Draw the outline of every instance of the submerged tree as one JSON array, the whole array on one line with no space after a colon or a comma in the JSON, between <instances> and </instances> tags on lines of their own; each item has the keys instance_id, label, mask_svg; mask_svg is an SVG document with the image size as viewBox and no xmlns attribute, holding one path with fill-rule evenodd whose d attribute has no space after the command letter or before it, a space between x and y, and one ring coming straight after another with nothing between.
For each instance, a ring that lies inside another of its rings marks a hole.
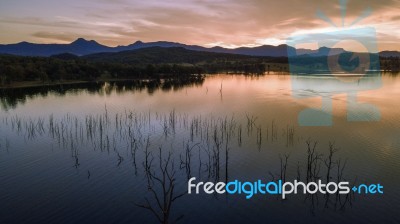
<instances>
[{"instance_id":1,"label":"submerged tree","mask_svg":"<svg viewBox=\"0 0 400 224\"><path fill-rule=\"evenodd\" d=\"M156 217L159 222L164 224L173 223L177 222L183 218L183 214L174 219L176 220L171 221L171 209L174 202L186 194L186 192L176 194L175 190L175 186L176 182L175 176L176 174L174 161L171 157L172 153L168 151L168 155L166 159L163 159L161 147L159 148L158 165L157 169L153 167L153 161L151 153L147 151L148 147L146 147L145 156L145 161L143 165L145 169L145 174L147 179L148 189L152 196L153 202L152 202L145 196L145 204L135 204L139 207L149 210Z\"/></svg>"}]
</instances>

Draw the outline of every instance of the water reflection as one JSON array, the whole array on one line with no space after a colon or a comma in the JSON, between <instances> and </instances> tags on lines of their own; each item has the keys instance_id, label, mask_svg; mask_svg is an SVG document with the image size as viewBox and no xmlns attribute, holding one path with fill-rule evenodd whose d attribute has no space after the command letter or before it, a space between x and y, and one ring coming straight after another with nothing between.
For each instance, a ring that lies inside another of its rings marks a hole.
<instances>
[{"instance_id":1,"label":"water reflection","mask_svg":"<svg viewBox=\"0 0 400 224\"><path fill-rule=\"evenodd\" d=\"M81 117L68 114L61 117L52 116L35 118L12 116L3 118L2 127L25 139L27 144L36 140L50 138L49 144L55 143L60 149L70 151L71 165L79 171L83 163L88 163L87 159L81 159L82 154L89 154L98 151L109 155L109 160L113 160L118 168L125 160L130 161L138 182L145 185L146 189L134 191L135 203L137 207L147 210L161 223L171 223L183 219L182 208L188 205L178 203L180 198L187 197L186 190L186 182L192 177L197 177L199 181L228 182L232 179L229 175L233 172L235 178L248 178L244 176L238 176L230 168L236 164L230 161L233 152L235 161L244 153L249 153L248 148L256 148L258 153L265 149L272 144L278 144L288 148L299 147L301 161L292 161L289 153L272 160L279 166L268 171L271 177L265 181L274 181L278 179L285 181L291 181L295 179L306 182L316 182L321 179L340 182L346 178L345 169L347 162L334 155L338 150L333 143L329 144L329 153L322 153L317 148L319 142L308 140L304 144L292 125L280 126L272 120L268 127L263 127L256 116L247 114L245 119L230 117L212 117L192 116L176 113L174 110L167 114L153 113L142 113L126 110L122 113L109 112L106 106L101 114L93 115L88 115ZM304 200L310 208L312 214L326 209L341 210L347 208L353 203L354 195L321 195L307 194L302 198L290 200ZM87 169L87 178L92 180L91 171ZM218 195L213 198L218 201L225 200ZM246 148L241 147L245 141ZM274 174L273 170L277 170L278 174ZM173 212L176 207L177 213Z\"/></svg>"},{"instance_id":2,"label":"water reflection","mask_svg":"<svg viewBox=\"0 0 400 224\"><path fill-rule=\"evenodd\" d=\"M343 94L347 94L347 117L348 121L378 121L380 118L380 109L373 105L365 103L358 103L357 96L359 92L377 89L382 86L382 78L380 74L368 75L356 75L342 74L326 75L322 74L320 75L292 75L292 88L293 96L299 98L307 98L322 97L322 107L317 109L313 108L301 110L298 118L299 124L303 126L332 126L333 98L334 95Z\"/></svg>"},{"instance_id":3,"label":"water reflection","mask_svg":"<svg viewBox=\"0 0 400 224\"><path fill-rule=\"evenodd\" d=\"M0 220L7 222L31 219L53 223L68 218L74 222L170 223L179 220L190 223L239 223L272 220L293 221L287 212L306 222L365 222L371 219L380 219L393 222L396 218L379 215L383 211L394 215L398 207L398 194L391 189L397 189L398 183L394 177L398 172L399 144L396 131L399 125L398 112L392 110L394 102L387 101L386 94L393 95L398 92L398 80L394 77L382 77L390 85L367 97L372 103L379 105L383 114L381 123L350 125L337 118L338 125L328 128L301 127L297 125L296 114L311 105L307 103L301 104L291 94L291 76L212 76L182 91L162 92L163 83L142 84L137 87L117 83L97 84L91 91L83 87L59 90L63 95L51 91L43 91L50 100L37 99L38 92L26 97L27 102L8 112L0 111L0 175L7 178L3 183L0 192L4 202L0 210L4 211L13 205L14 213L0 213ZM373 182L378 181L384 184L390 197L356 197L352 195L294 195L286 199L258 195L247 201L243 195L231 195L224 197L217 195L186 195L187 180L194 176L199 181L229 181L234 180L253 181L261 178L266 181L281 179L291 181L295 179L307 182L319 179L326 181ZM35 202L36 212L27 217L27 211L33 208L25 201L28 196ZM156 91L150 97L147 91L149 86ZM300 82L307 84L311 80L305 79ZM222 91L224 100L219 100Z\"/></svg>"},{"instance_id":4,"label":"water reflection","mask_svg":"<svg viewBox=\"0 0 400 224\"><path fill-rule=\"evenodd\" d=\"M3 110L7 110L15 108L20 104L24 104L28 100L37 97L46 97L50 94L58 96L64 96L67 94L72 94L84 91L90 94L103 94L110 95L112 92L121 93L128 91L133 92L147 90L148 94L151 95L156 91L160 89L166 92L179 90L185 87L200 86L204 83L204 76L191 76L185 79L143 80L112 81L106 82L84 83L67 84L46 86L19 88L0 89L0 105Z\"/></svg>"}]
</instances>

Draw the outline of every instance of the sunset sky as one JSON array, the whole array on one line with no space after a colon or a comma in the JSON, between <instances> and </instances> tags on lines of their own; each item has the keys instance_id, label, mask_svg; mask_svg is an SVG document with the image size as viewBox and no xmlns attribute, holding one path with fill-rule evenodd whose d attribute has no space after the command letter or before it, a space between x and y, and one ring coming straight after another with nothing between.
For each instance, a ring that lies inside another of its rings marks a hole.
<instances>
[{"instance_id":1,"label":"sunset sky","mask_svg":"<svg viewBox=\"0 0 400 224\"><path fill-rule=\"evenodd\" d=\"M39 43L68 43L80 37L92 39L108 46L127 45L139 40L146 42L162 40L207 46L213 46L217 45L226 47L253 46L266 44L275 45L284 44L289 36L311 32L324 32L334 30L334 27L316 16L318 10L323 11L336 25L341 26L341 13L338 0L284 0L280 1L262 0L168 0L161 1L147 0L38 0L0 0L0 43L5 44L25 41ZM400 50L400 0L348 0L345 24L348 25L358 18L369 6L372 10L372 14L352 27L371 27L376 28L379 50Z\"/></svg>"}]
</instances>

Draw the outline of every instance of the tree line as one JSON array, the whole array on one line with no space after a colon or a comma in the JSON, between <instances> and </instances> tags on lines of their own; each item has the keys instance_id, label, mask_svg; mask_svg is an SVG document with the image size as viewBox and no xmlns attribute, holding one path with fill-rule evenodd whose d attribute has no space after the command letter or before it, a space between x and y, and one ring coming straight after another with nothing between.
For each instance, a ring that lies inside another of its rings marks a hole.
<instances>
[{"instance_id":1,"label":"tree line","mask_svg":"<svg viewBox=\"0 0 400 224\"><path fill-rule=\"evenodd\" d=\"M380 59L381 63L380 61L381 70L385 71L389 71L396 72L400 71L400 58L398 57L381 57Z\"/></svg>"},{"instance_id":2,"label":"tree line","mask_svg":"<svg viewBox=\"0 0 400 224\"><path fill-rule=\"evenodd\" d=\"M0 83L4 85L14 82L31 81L51 82L67 80L72 80L93 81L101 77L120 79L118 78L149 78L172 77L182 78L189 75L198 75L203 73L202 68L195 66L186 66L174 64L172 65L167 64L157 65L150 64L146 65L134 65L118 63L96 63L81 59L64 60L51 57L46 58L41 57L0 56Z\"/></svg>"},{"instance_id":3,"label":"tree line","mask_svg":"<svg viewBox=\"0 0 400 224\"><path fill-rule=\"evenodd\" d=\"M255 60L248 61L244 60L240 61L217 60L196 64L171 63L153 64L124 63L114 62L95 62L85 59L77 57L67 57L67 59L63 59L56 57L29 57L2 55L0 58L0 85L8 85L14 82L33 81L40 81L44 83L73 80L92 81L102 78L109 79L152 79L167 78L184 79L190 76L223 72L252 73L261 74L270 68L261 60L253 61Z\"/></svg>"}]
</instances>

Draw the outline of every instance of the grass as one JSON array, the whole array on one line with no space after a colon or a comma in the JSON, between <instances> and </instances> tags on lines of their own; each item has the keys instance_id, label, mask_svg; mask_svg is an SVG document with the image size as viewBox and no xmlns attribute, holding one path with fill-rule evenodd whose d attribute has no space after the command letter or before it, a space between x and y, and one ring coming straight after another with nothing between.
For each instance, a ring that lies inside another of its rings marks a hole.
<instances>
[{"instance_id":1,"label":"grass","mask_svg":"<svg viewBox=\"0 0 400 224\"><path fill-rule=\"evenodd\" d=\"M232 152L236 154L238 149L251 151L252 146L258 151L267 150L267 146L279 144L292 150L302 150L304 154L304 160L294 162L290 153L284 153L279 155L279 166L276 174L269 172L272 180L280 179L284 181L295 178L302 180L307 183L321 179L328 181L341 181L345 180L346 161L335 157L338 150L334 143L329 143L324 155L318 149L318 142L309 140L303 144L295 126L289 124L280 126L273 120L263 125L257 122L257 117L247 114L241 117L219 117L182 114L174 110L164 114L149 111L143 112L128 110L117 112L110 112L105 105L104 110L96 114L77 116L70 114L32 118L15 115L8 115L1 120L1 128L8 128L17 135L22 137L27 141L33 141L39 138L50 138L60 148L71 152L72 165L78 170L84 161L80 160L80 154L82 150L89 149L109 154L115 161L116 166L130 164L134 167L135 175L143 174L147 181L149 195L145 194L144 201L135 205L150 211L154 214L160 223L167 223L182 217L172 218L170 212L173 204L186 193L178 190L177 180L187 180L194 176L203 180L211 180L217 182L223 180L230 181ZM343 209L352 204L355 195L344 195L323 195L324 206L336 209ZM317 195L306 195L306 199L314 210L318 199ZM10 149L10 140L6 138L5 143L0 145ZM91 173L87 170L87 179L91 178ZM297 176L291 176L294 170ZM242 133L244 128L248 135Z\"/></svg>"}]
</instances>

